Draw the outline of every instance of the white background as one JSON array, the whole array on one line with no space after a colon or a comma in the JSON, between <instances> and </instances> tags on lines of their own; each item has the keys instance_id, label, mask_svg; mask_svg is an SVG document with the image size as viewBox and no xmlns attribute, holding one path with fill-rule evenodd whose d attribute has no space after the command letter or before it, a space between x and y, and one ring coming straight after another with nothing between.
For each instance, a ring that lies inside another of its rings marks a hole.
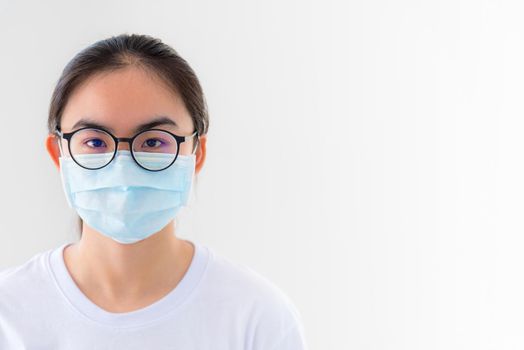
<instances>
[{"instance_id":1,"label":"white background","mask_svg":"<svg viewBox=\"0 0 524 350\"><path fill-rule=\"evenodd\" d=\"M58 173L44 148L47 114L51 92L65 64L82 48L101 39L124 32L154 35L175 48L191 64L202 82L210 110L207 160L196 185L191 205L180 214L177 235L205 243L232 259L246 263L276 283L291 297L302 314L311 349L524 349L524 248L524 170L523 161L524 26L521 1L389 1L279 0L253 1L57 1L33 2L0 0L0 110L2 135L0 225L0 267L22 263L36 253L76 239L74 214L67 206Z\"/></svg>"}]
</instances>

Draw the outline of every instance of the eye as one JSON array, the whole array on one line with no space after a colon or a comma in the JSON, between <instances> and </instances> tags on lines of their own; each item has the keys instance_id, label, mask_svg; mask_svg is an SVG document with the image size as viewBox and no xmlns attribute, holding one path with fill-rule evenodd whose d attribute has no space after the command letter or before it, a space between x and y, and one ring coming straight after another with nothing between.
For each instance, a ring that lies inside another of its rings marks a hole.
<instances>
[{"instance_id":1,"label":"eye","mask_svg":"<svg viewBox=\"0 0 524 350\"><path fill-rule=\"evenodd\" d=\"M158 139L152 138L151 138L144 141L144 146L142 147L158 147L162 145L164 143Z\"/></svg>"},{"instance_id":2,"label":"eye","mask_svg":"<svg viewBox=\"0 0 524 350\"><path fill-rule=\"evenodd\" d=\"M100 139L92 139L85 142L89 147L95 148L99 148L106 145L105 144L104 141Z\"/></svg>"}]
</instances>

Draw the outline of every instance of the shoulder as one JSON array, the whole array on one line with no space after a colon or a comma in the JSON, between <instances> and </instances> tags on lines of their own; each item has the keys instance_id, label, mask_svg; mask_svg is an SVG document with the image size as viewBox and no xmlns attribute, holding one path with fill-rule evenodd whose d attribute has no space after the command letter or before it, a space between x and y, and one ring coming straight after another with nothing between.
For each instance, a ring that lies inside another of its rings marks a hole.
<instances>
[{"instance_id":1,"label":"shoulder","mask_svg":"<svg viewBox=\"0 0 524 350\"><path fill-rule=\"evenodd\" d=\"M246 332L252 332L253 349L267 349L278 340L282 342L294 336L293 341L299 343L304 341L302 318L300 311L287 293L279 286L262 274L244 263L238 262L213 252L211 262L208 268L207 281L208 285L206 289L213 290L218 302L228 304L228 310L233 310L238 307L248 314L249 328ZM295 349L302 349L300 346Z\"/></svg>"},{"instance_id":2,"label":"shoulder","mask_svg":"<svg viewBox=\"0 0 524 350\"><path fill-rule=\"evenodd\" d=\"M43 280L48 280L47 257L51 250L50 248L49 250L41 251L33 255L23 263L16 265L5 267L0 270L0 294L3 299L11 297L16 297L23 293L26 295L36 288L30 288L41 284Z\"/></svg>"},{"instance_id":3,"label":"shoulder","mask_svg":"<svg viewBox=\"0 0 524 350\"><path fill-rule=\"evenodd\" d=\"M236 296L244 301L260 302L270 304L274 304L273 306L284 308L291 308L291 311L296 311L295 306L286 292L279 286L267 277L246 264L229 258L219 254L212 250L212 255L211 262L208 268L208 280L217 286L221 285L221 292Z\"/></svg>"},{"instance_id":4,"label":"shoulder","mask_svg":"<svg viewBox=\"0 0 524 350\"><path fill-rule=\"evenodd\" d=\"M7 267L0 270L0 333L2 333L2 324L12 324L20 322L25 322L21 315L30 315L36 319L40 317L45 317L45 313L50 311L47 309L54 301L54 299L59 297L55 290L56 289L48 265L48 259L51 249L36 253L22 263L17 265Z\"/></svg>"}]
</instances>

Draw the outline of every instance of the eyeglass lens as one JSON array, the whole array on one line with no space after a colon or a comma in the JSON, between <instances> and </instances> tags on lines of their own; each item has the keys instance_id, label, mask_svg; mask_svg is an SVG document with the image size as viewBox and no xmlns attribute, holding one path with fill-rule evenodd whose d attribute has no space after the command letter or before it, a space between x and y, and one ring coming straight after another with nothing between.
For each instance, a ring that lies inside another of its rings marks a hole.
<instances>
[{"instance_id":1,"label":"eyeglass lens","mask_svg":"<svg viewBox=\"0 0 524 350\"><path fill-rule=\"evenodd\" d=\"M106 165L111 161L116 148L116 143L112 136L103 130L95 129L84 129L75 133L70 140L70 152L75 161L84 167L91 169L95 169L100 168ZM147 169L154 170L159 170L168 167L176 158L178 145L175 137L167 132L158 130L149 130L139 134L134 140L132 144L132 151L136 161L142 166Z\"/></svg>"}]
</instances>

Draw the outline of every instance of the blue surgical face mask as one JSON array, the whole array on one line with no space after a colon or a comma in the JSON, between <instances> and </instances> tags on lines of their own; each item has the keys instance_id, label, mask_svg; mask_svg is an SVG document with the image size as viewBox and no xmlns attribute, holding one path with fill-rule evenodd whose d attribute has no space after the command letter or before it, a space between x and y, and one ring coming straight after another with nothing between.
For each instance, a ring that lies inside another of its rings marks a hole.
<instances>
[{"instance_id":1,"label":"blue surgical face mask","mask_svg":"<svg viewBox=\"0 0 524 350\"><path fill-rule=\"evenodd\" d=\"M168 224L187 203L192 187L196 158L195 154L187 155L178 155L177 159L169 168L159 171L147 171L135 163L130 152L126 150L119 150L112 161L105 167L95 170L86 169L80 166L70 157L59 157L61 178L67 202L90 227L120 243L127 244L134 243L150 236L159 231ZM153 169L156 164L150 164Z\"/></svg>"}]
</instances>

